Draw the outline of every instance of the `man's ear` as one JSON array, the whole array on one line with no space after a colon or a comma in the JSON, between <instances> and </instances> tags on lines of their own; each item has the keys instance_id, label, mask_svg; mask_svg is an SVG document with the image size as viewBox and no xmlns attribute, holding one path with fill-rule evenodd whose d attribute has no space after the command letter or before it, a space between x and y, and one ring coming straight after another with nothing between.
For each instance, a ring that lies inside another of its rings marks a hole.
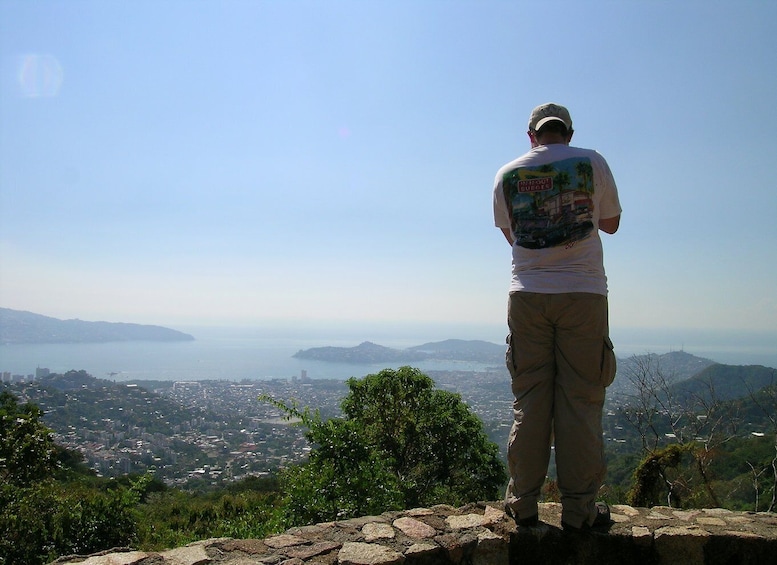
<instances>
[{"instance_id":1,"label":"man's ear","mask_svg":"<svg viewBox=\"0 0 777 565\"><path fill-rule=\"evenodd\" d=\"M533 148L537 147L539 144L537 141L536 136L536 132L529 130L527 134L530 140L531 146Z\"/></svg>"}]
</instances>

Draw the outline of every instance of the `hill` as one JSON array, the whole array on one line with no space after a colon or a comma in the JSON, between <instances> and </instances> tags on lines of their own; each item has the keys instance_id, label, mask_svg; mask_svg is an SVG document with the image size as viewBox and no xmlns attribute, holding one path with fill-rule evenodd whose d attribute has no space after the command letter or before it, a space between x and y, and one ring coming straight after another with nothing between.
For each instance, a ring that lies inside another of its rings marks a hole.
<instances>
[{"instance_id":1,"label":"hill","mask_svg":"<svg viewBox=\"0 0 777 565\"><path fill-rule=\"evenodd\" d=\"M675 351L664 354L653 354L636 355L623 359L618 358L618 366L616 379L608 390L608 398L612 400L637 394L637 387L636 383L640 381L644 373L648 373L665 381L668 386L690 379L705 369L716 364L714 361L687 353L683 351Z\"/></svg>"},{"instance_id":2,"label":"hill","mask_svg":"<svg viewBox=\"0 0 777 565\"><path fill-rule=\"evenodd\" d=\"M698 398L708 402L713 400L726 401L745 397L755 392L777 383L777 369L756 365L741 366L714 364L688 379L677 383L672 386L673 393L685 403L692 398Z\"/></svg>"},{"instance_id":3,"label":"hill","mask_svg":"<svg viewBox=\"0 0 777 565\"><path fill-rule=\"evenodd\" d=\"M227 414L216 418L206 410L186 406L136 385L94 378L84 371L73 371L62 374L51 374L34 382L11 385L6 389L24 402L30 401L40 407L44 414L43 423L54 431L57 443L82 454L88 467L101 474L115 476L129 472L143 473L152 468L156 469L157 478L166 480L183 479L187 472L208 461L206 440L201 440L216 427L212 422L228 420Z\"/></svg>"},{"instance_id":4,"label":"hill","mask_svg":"<svg viewBox=\"0 0 777 565\"><path fill-rule=\"evenodd\" d=\"M42 377L26 390L33 400L46 412L45 421L54 429L64 434L80 423L90 423L97 431L109 428L108 424L121 426L125 430L133 427L142 428L144 432L169 434L171 427L185 423L203 415L204 411L187 408L146 389L133 384L117 383L108 380L95 378L82 370L73 371L62 374L53 374Z\"/></svg>"},{"instance_id":5,"label":"hill","mask_svg":"<svg viewBox=\"0 0 777 565\"><path fill-rule=\"evenodd\" d=\"M722 364L681 351L676 351L660 355L654 354L640 355L618 360L618 372L615 380L608 390L608 402L618 404L629 401L639 394L639 383L667 392L678 402L686 404L701 400L705 402L728 401L746 397L759 390L777 384L777 369L758 365L730 365Z\"/></svg>"},{"instance_id":6,"label":"hill","mask_svg":"<svg viewBox=\"0 0 777 565\"><path fill-rule=\"evenodd\" d=\"M194 341L194 336L160 326L106 322L102 321L90 322L76 319L64 320L24 311L0 308L0 344L45 343L96 343L126 341Z\"/></svg>"},{"instance_id":7,"label":"hill","mask_svg":"<svg viewBox=\"0 0 777 565\"><path fill-rule=\"evenodd\" d=\"M505 362L506 346L480 340L471 340L449 339L444 341L428 343L408 348L409 351L414 351L428 354L432 359L453 360L501 364Z\"/></svg>"},{"instance_id":8,"label":"hill","mask_svg":"<svg viewBox=\"0 0 777 565\"><path fill-rule=\"evenodd\" d=\"M389 348L367 341L353 347L321 347L298 351L293 357L334 362L357 363L405 362L410 363L428 359L465 361L491 363L504 363L505 346L478 340L464 340L450 339L440 342L432 342L404 349Z\"/></svg>"},{"instance_id":9,"label":"hill","mask_svg":"<svg viewBox=\"0 0 777 565\"><path fill-rule=\"evenodd\" d=\"M299 351L292 356L298 358L333 362L354 363L373 363L414 362L429 358L425 353L390 348L366 341L354 347L332 347L332 346L313 348Z\"/></svg>"}]
</instances>

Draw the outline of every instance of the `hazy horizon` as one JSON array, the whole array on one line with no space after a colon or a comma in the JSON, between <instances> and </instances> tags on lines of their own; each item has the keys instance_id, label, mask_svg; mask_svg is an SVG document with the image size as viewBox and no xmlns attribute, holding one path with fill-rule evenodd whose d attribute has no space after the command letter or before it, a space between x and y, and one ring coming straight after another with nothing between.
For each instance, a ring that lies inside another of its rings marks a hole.
<instances>
[{"instance_id":1,"label":"hazy horizon","mask_svg":"<svg viewBox=\"0 0 777 565\"><path fill-rule=\"evenodd\" d=\"M374 341L384 339L386 344L411 346L420 344L419 340L428 341L441 341L447 339L485 340L500 344L504 342L507 331L506 321L487 324L480 323L420 321L287 319L270 319L239 323L173 323L137 321L129 322L123 319L111 319L99 316L90 319L80 316L61 318L40 312L27 311L33 314L59 319L76 319L87 322L132 323L160 326L190 334L196 339L198 333L244 336L308 339L314 336L329 336L335 341ZM714 344L723 348L741 348L748 344L752 347L767 350L777 356L777 334L777 330L685 327L619 327L611 325L611 334L615 337L626 337L629 343L639 342L664 351L683 350L686 344L692 347L701 344ZM358 338L360 332L366 337Z\"/></svg>"},{"instance_id":2,"label":"hazy horizon","mask_svg":"<svg viewBox=\"0 0 777 565\"><path fill-rule=\"evenodd\" d=\"M323 320L265 320L260 322L239 325L229 324L194 325L157 323L148 325L158 325L190 334L197 340L224 344L225 348L252 342L293 352L301 348L332 346L353 347L366 340L386 347L403 348L450 339L481 340L503 345L507 331L506 323L483 324L416 322L403 323L399 322ZM732 364L758 364L777 368L777 331L761 330L727 330L704 328L643 328L611 327L611 336L615 345L616 355L621 358L650 353L662 354L674 351L683 351L721 363ZM121 323L125 320L76 318L85 321L103 321ZM99 344L105 349L118 342ZM3 351L0 347L0 370L2 370ZM56 344L64 347L76 344Z\"/></svg>"}]
</instances>

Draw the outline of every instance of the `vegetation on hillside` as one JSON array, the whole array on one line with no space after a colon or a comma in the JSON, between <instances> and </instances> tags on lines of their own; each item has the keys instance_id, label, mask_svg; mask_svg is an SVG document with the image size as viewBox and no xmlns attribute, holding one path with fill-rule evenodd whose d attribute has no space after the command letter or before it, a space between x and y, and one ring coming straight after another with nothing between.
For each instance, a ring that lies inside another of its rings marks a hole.
<instances>
[{"instance_id":1,"label":"vegetation on hillside","mask_svg":"<svg viewBox=\"0 0 777 565\"><path fill-rule=\"evenodd\" d=\"M763 367L735 367L714 365L703 370L693 378L679 382L661 368L654 357L646 356L634 361L625 375L635 390L632 399L620 411L631 433L622 456L633 464L636 448L641 454L631 477L631 484L624 497L628 503L637 506L667 505L675 507L725 507L738 510L774 511L777 498L777 385L774 369ZM768 431L748 433L754 427Z\"/></svg>"},{"instance_id":2,"label":"vegetation on hillside","mask_svg":"<svg viewBox=\"0 0 777 565\"><path fill-rule=\"evenodd\" d=\"M0 512L0 564L40 564L63 554L88 553L112 547L130 545L137 542L136 506L140 499L140 493L146 481L124 487L106 484L97 486L81 479L77 454L58 449L51 438L51 431L40 422L41 411L32 404L20 405L13 395L3 391L0 395Z\"/></svg>"}]
</instances>

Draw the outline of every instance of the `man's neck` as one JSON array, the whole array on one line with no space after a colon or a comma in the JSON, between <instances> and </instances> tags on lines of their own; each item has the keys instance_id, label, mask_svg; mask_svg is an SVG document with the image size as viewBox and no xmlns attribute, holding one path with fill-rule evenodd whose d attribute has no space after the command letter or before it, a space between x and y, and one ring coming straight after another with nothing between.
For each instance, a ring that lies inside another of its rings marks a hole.
<instances>
[{"instance_id":1,"label":"man's neck","mask_svg":"<svg viewBox=\"0 0 777 565\"><path fill-rule=\"evenodd\" d=\"M565 136L559 135L544 135L541 140L537 140L538 145L543 146L547 145L562 144L568 145L569 142Z\"/></svg>"}]
</instances>

